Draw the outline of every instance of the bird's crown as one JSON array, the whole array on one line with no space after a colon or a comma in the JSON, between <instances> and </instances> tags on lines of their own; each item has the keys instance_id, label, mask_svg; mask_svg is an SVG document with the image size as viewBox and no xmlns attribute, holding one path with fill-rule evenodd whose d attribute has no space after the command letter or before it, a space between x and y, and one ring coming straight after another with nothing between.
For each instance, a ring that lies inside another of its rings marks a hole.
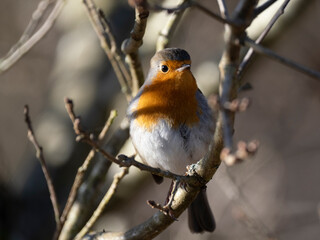
<instances>
[{"instance_id":1,"label":"bird's crown","mask_svg":"<svg viewBox=\"0 0 320 240\"><path fill-rule=\"evenodd\" d=\"M167 48L157 52L151 60L151 63L155 63L161 61L190 61L190 55L185 50L178 48Z\"/></svg>"}]
</instances>

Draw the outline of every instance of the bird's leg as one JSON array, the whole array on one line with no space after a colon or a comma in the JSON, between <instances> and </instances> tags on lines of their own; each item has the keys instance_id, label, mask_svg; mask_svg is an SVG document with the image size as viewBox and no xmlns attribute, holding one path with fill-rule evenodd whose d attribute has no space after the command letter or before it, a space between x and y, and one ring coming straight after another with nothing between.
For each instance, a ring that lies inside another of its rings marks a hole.
<instances>
[{"instance_id":1,"label":"bird's leg","mask_svg":"<svg viewBox=\"0 0 320 240\"><path fill-rule=\"evenodd\" d=\"M180 181L181 180L173 180L170 186L168 194L166 198L165 204L163 207L162 205L150 200L146 202L153 208L154 208L158 209L165 214L169 216L173 219L177 221L176 217L175 217L171 208L172 202L173 204L174 197L177 191Z\"/></svg>"}]
</instances>

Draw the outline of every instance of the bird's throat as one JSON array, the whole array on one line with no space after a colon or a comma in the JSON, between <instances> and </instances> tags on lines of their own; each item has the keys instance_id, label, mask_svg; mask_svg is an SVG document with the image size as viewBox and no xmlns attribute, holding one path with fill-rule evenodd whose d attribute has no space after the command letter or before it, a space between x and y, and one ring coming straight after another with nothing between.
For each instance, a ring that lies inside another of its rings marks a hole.
<instances>
[{"instance_id":1,"label":"bird's throat","mask_svg":"<svg viewBox=\"0 0 320 240\"><path fill-rule=\"evenodd\" d=\"M137 107L135 110L136 119L139 125L149 130L162 119L166 120L173 128L178 128L181 124L185 124L191 126L199 121L198 113L198 106L196 97L197 87L195 80L190 71L187 70L179 75L173 74L168 74L164 77L157 76L152 82L151 84L145 86L144 90L139 99Z\"/></svg>"}]
</instances>

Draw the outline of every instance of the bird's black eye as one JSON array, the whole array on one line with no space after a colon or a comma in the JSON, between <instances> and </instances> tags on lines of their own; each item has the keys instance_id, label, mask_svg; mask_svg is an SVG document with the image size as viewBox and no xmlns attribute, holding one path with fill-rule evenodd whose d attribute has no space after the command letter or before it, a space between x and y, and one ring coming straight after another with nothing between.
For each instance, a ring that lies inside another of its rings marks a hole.
<instances>
[{"instance_id":1,"label":"bird's black eye","mask_svg":"<svg viewBox=\"0 0 320 240\"><path fill-rule=\"evenodd\" d=\"M168 72L169 69L167 65L161 65L161 71L165 73Z\"/></svg>"}]
</instances>

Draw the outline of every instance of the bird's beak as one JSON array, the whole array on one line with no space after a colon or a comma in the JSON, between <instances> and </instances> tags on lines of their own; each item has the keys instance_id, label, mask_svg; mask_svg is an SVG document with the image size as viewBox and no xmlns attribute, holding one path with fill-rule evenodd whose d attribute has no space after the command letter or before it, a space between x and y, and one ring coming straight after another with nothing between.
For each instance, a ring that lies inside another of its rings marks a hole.
<instances>
[{"instance_id":1,"label":"bird's beak","mask_svg":"<svg viewBox=\"0 0 320 240\"><path fill-rule=\"evenodd\" d=\"M183 64L182 66L177 69L177 71L181 72L182 71L188 68L190 69L191 65L189 64Z\"/></svg>"}]
</instances>

